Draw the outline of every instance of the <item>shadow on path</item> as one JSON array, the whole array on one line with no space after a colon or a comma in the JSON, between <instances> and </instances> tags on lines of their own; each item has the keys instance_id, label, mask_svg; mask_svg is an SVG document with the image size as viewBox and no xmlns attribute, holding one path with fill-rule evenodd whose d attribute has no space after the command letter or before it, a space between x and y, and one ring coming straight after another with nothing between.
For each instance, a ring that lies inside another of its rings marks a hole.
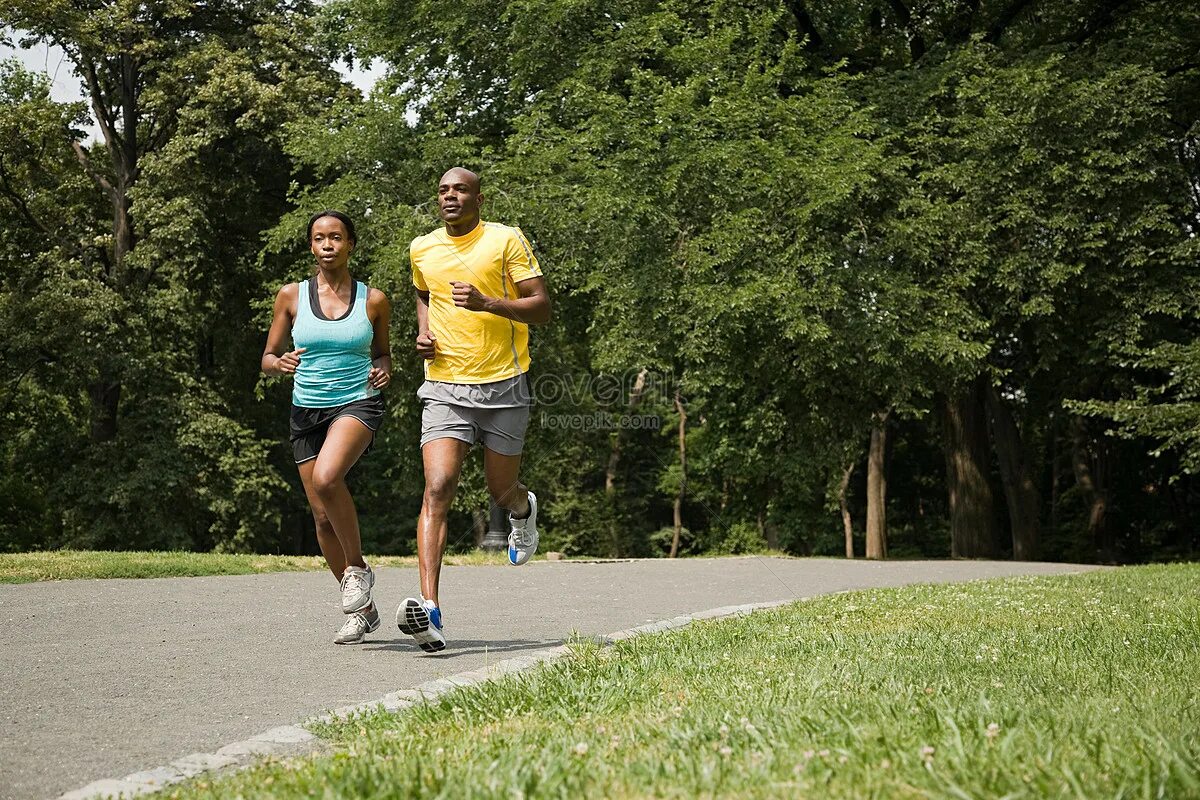
<instances>
[{"instance_id":1,"label":"shadow on path","mask_svg":"<svg viewBox=\"0 0 1200 800\"><path fill-rule=\"evenodd\" d=\"M442 659L446 659L469 655L492 653L502 653L541 649L562 644L564 640L560 639L528 640L523 639L498 641L462 639L449 639L446 650L429 656ZM361 649L401 652L408 652L423 655L420 649L411 638L405 637L389 641L372 641L372 645L362 647Z\"/></svg>"}]
</instances>

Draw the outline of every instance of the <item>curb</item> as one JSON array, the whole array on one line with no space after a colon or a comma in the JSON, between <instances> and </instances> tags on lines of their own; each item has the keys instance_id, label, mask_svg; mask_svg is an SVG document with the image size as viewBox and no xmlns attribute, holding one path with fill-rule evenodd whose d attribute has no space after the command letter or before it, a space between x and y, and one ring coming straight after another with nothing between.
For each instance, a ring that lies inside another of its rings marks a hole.
<instances>
[{"instance_id":1,"label":"curb","mask_svg":"<svg viewBox=\"0 0 1200 800\"><path fill-rule=\"evenodd\" d=\"M225 745L213 753L196 753L179 758L166 765L135 772L118 779L101 779L61 795L57 800L98 800L106 797L147 795L203 773L245 768L252 765L261 755L313 755L318 738L305 728L307 724L347 718L355 714L380 708L390 712L397 712L462 687L477 685L509 674L526 671L563 657L570 651L567 645L559 645L532 651L521 656L499 661L485 668L462 672L426 682L412 688L391 692L378 699L342 707L317 715L297 724L276 727L246 739ZM807 598L794 599L720 607L646 624L599 637L600 644L609 645L638 636L663 632L684 627L695 621L745 616L753 612L787 605Z\"/></svg>"}]
</instances>

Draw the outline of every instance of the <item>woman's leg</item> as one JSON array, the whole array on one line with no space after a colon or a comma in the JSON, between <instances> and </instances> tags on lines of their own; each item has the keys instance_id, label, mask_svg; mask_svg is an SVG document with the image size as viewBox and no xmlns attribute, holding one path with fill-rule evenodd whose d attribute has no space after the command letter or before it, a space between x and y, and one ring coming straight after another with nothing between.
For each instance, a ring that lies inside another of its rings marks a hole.
<instances>
[{"instance_id":1,"label":"woman's leg","mask_svg":"<svg viewBox=\"0 0 1200 800\"><path fill-rule=\"evenodd\" d=\"M374 433L360 421L352 417L341 417L332 422L312 470L312 487L326 514L344 556L346 566L367 567L362 556L360 534L356 510L344 478L369 445Z\"/></svg>"},{"instance_id":2,"label":"woman's leg","mask_svg":"<svg viewBox=\"0 0 1200 800\"><path fill-rule=\"evenodd\" d=\"M346 557L339 542L323 505L313 486L313 470L317 459L311 459L298 465L299 474L314 518L317 540L321 551L336 579L340 582L347 566Z\"/></svg>"}]
</instances>

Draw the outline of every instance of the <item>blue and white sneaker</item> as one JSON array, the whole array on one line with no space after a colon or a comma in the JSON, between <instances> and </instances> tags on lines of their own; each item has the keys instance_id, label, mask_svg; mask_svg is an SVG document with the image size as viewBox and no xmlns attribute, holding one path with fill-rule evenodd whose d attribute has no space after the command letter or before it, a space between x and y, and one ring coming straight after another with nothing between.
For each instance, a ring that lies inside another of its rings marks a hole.
<instances>
[{"instance_id":1,"label":"blue and white sneaker","mask_svg":"<svg viewBox=\"0 0 1200 800\"><path fill-rule=\"evenodd\" d=\"M409 597L399 607L396 614L396 622L400 631L413 637L422 650L429 653L442 651L446 646L446 641L442 631L442 617L439 607L428 600Z\"/></svg>"},{"instance_id":2,"label":"blue and white sneaker","mask_svg":"<svg viewBox=\"0 0 1200 800\"><path fill-rule=\"evenodd\" d=\"M511 565L523 565L535 554L538 546L539 539L536 527L537 507L537 498L531 491L527 493L530 510L528 517L523 519L515 519L509 516L511 528L509 539L508 558Z\"/></svg>"}]
</instances>

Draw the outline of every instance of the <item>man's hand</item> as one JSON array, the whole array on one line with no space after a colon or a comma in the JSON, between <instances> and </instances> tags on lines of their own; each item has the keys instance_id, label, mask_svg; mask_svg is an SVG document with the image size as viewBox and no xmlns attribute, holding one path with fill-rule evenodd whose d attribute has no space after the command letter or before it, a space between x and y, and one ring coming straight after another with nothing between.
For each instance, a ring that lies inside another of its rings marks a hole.
<instances>
[{"instance_id":1,"label":"man's hand","mask_svg":"<svg viewBox=\"0 0 1200 800\"><path fill-rule=\"evenodd\" d=\"M434 359L436 356L436 338L432 333L427 331L418 335L415 341L416 351L418 355L425 359Z\"/></svg>"},{"instance_id":2,"label":"man's hand","mask_svg":"<svg viewBox=\"0 0 1200 800\"><path fill-rule=\"evenodd\" d=\"M456 281L451 281L454 302L456 306L473 311L486 311L491 298L481 293L471 283Z\"/></svg>"}]
</instances>

